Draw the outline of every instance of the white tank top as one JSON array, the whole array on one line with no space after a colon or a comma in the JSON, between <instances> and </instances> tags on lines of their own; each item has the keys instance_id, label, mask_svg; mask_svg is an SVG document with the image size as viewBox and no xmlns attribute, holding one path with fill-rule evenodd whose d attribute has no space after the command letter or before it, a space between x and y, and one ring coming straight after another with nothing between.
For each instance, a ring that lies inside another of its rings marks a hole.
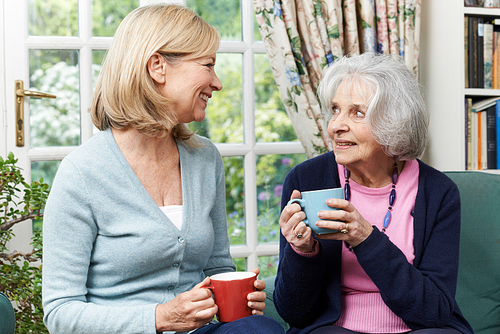
<instances>
[{"instance_id":1,"label":"white tank top","mask_svg":"<svg viewBox=\"0 0 500 334\"><path fill-rule=\"evenodd\" d=\"M177 228L180 231L182 227L183 213L183 205L171 205L169 206L165 206L159 207L162 211Z\"/></svg>"}]
</instances>

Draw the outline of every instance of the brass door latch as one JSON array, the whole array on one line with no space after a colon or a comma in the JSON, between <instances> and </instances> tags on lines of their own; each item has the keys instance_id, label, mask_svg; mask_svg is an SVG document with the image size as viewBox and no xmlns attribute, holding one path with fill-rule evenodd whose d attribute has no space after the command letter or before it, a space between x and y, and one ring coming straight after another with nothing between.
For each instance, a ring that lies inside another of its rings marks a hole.
<instances>
[{"instance_id":1,"label":"brass door latch","mask_svg":"<svg viewBox=\"0 0 500 334\"><path fill-rule=\"evenodd\" d=\"M24 141L25 137L24 132L24 97L45 98L56 98L55 95L39 92L27 90L24 90L22 80L15 80L15 107L16 137L16 146L20 147L24 147Z\"/></svg>"}]
</instances>

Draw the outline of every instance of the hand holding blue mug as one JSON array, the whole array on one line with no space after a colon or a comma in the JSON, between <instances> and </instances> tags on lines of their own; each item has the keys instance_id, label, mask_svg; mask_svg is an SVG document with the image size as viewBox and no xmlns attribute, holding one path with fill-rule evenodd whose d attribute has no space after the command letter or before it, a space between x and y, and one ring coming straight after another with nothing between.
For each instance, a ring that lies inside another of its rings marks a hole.
<instances>
[{"instance_id":1,"label":"hand holding blue mug","mask_svg":"<svg viewBox=\"0 0 500 334\"><path fill-rule=\"evenodd\" d=\"M295 198L290 200L287 204L288 205L295 203L299 204L307 217L302 221L316 234L335 233L339 231L316 226L316 221L319 220L318 216L318 212L324 210L338 210L327 205L326 201L331 198L343 199L343 188L336 188L332 189L327 189L301 192L302 198Z\"/></svg>"}]
</instances>

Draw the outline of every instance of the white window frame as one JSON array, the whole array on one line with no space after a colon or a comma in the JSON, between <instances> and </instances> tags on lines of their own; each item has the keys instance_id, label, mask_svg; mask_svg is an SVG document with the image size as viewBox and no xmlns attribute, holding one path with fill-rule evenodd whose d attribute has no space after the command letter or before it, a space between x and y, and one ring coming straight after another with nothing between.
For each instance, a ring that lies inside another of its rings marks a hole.
<instances>
[{"instance_id":1,"label":"white window frame","mask_svg":"<svg viewBox=\"0 0 500 334\"><path fill-rule=\"evenodd\" d=\"M264 45L262 41L254 41L254 14L253 1L247 0L241 0L241 13L243 42L232 42L222 41L218 52L229 53L239 53L243 55L243 108L244 144L216 144L222 156L244 156L244 178L246 237L246 245L231 246L231 254L233 258L247 258L247 271L258 267L258 257L278 255L279 249L279 243L258 243L257 206L257 195L256 168L257 156L271 154L290 154L305 153L303 146L298 142L283 142L261 143L256 142L255 131L254 96L255 92L254 77L254 54L266 54Z\"/></svg>"},{"instance_id":2,"label":"white window frame","mask_svg":"<svg viewBox=\"0 0 500 334\"><path fill-rule=\"evenodd\" d=\"M265 54L265 48L262 41L254 41L254 17L253 0L240 0L242 21L242 41L222 41L218 52L242 54L243 60L243 106L244 134L243 143L227 144L216 144L222 156L243 156L244 162L244 191L246 231L246 244L231 246L231 254L233 258L246 258L247 271L258 267L258 257L278 255L279 243L259 243L257 227L257 197L256 164L259 155L276 154L301 154L306 153L300 142L287 142L257 143L255 135L254 104L254 54ZM79 51L80 81L80 91L81 143L85 142L93 136L94 128L88 110L91 104L92 92L92 50L106 50L111 46L112 37L92 37L92 27L91 0L78 0L79 16L79 37L46 37L28 36L25 41L25 48L30 49L70 49ZM27 180L31 172L29 168L30 162L39 161L61 160L76 147L44 147L27 149L28 167L25 171ZM162 2L186 4L186 0L140 0L140 6ZM31 238L31 226L28 230L19 233L19 242L28 246ZM5 129L7 123L4 111L0 124ZM23 1L19 5L26 6L23 12L27 14L27 1ZM5 154L7 145L3 145L0 153ZM2 81L0 87L2 93L6 91ZM0 75L3 75L4 68L0 68ZM29 147L29 136L27 136L27 147ZM29 114L24 122L29 122ZM0 14L2 11L3 2L0 6ZM5 28L0 24L0 29ZM0 60L4 57L1 53Z\"/></svg>"}]
</instances>

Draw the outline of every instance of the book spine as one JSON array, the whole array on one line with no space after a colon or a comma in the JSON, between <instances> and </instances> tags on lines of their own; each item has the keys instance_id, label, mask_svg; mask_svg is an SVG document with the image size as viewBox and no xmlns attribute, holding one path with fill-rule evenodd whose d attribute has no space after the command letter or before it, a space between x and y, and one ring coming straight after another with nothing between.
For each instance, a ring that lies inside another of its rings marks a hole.
<instances>
[{"instance_id":1,"label":"book spine","mask_svg":"<svg viewBox=\"0 0 500 334\"><path fill-rule=\"evenodd\" d=\"M464 64L465 72L464 70L465 80L465 88L469 88L469 75L468 70L469 66L468 53L469 53L468 48L469 48L468 41L469 37L468 36L468 32L469 28L468 25L469 19L468 15L464 15Z\"/></svg>"},{"instance_id":2,"label":"book spine","mask_svg":"<svg viewBox=\"0 0 500 334\"><path fill-rule=\"evenodd\" d=\"M477 155L476 159L477 163L476 169L481 170L482 162L482 121L481 112L477 112L476 114L477 116L477 120L476 127L477 125L476 139L477 151Z\"/></svg>"},{"instance_id":3,"label":"book spine","mask_svg":"<svg viewBox=\"0 0 500 334\"><path fill-rule=\"evenodd\" d=\"M472 152L471 159L471 170L477 170L478 168L478 139L477 141L478 135L478 113L476 112L472 112L471 115L471 154Z\"/></svg>"},{"instance_id":4,"label":"book spine","mask_svg":"<svg viewBox=\"0 0 500 334\"><path fill-rule=\"evenodd\" d=\"M483 66L484 84L484 88L489 89L493 89L493 24L489 23L484 23L483 26L484 37L483 38L484 42L483 47Z\"/></svg>"},{"instance_id":5,"label":"book spine","mask_svg":"<svg viewBox=\"0 0 500 334\"><path fill-rule=\"evenodd\" d=\"M466 145L467 155L466 161L467 159L467 165L466 169L468 170L472 170L473 169L472 164L472 98L468 98L467 101L467 106L466 110L467 120L466 125L467 123L467 140Z\"/></svg>"},{"instance_id":6,"label":"book spine","mask_svg":"<svg viewBox=\"0 0 500 334\"><path fill-rule=\"evenodd\" d=\"M493 89L499 89L500 87L500 70L499 72L500 66L499 68L500 60L500 22L498 22L499 24L498 23L494 21L495 22L493 28Z\"/></svg>"},{"instance_id":7,"label":"book spine","mask_svg":"<svg viewBox=\"0 0 500 334\"><path fill-rule=\"evenodd\" d=\"M497 149L500 149L500 100L498 100L496 104L496 145ZM498 151L497 154L497 169L500 169L500 154Z\"/></svg>"},{"instance_id":8,"label":"book spine","mask_svg":"<svg viewBox=\"0 0 500 334\"><path fill-rule=\"evenodd\" d=\"M487 115L486 111L482 111L480 114L481 120L481 134L480 138L481 144L481 158L480 169L484 170L487 169L487 163L488 165L487 158Z\"/></svg>"},{"instance_id":9,"label":"book spine","mask_svg":"<svg viewBox=\"0 0 500 334\"><path fill-rule=\"evenodd\" d=\"M477 66L477 62L478 54L477 56L478 49L477 51L478 36L477 32L478 26L477 21L477 17L473 17L469 16L469 21L468 25L469 29L468 38L469 36L468 51L468 56L469 64L468 68L469 78L469 88L477 88L477 72L476 70Z\"/></svg>"},{"instance_id":10,"label":"book spine","mask_svg":"<svg viewBox=\"0 0 500 334\"><path fill-rule=\"evenodd\" d=\"M486 112L487 124L487 166L488 169L496 169L497 160L496 137L496 105L488 108Z\"/></svg>"},{"instance_id":11,"label":"book spine","mask_svg":"<svg viewBox=\"0 0 500 334\"><path fill-rule=\"evenodd\" d=\"M477 66L476 70L477 72L477 87L480 88L484 88L484 19L482 18L478 18L478 30L477 28L478 34L478 42L477 46L478 50L477 57L478 55Z\"/></svg>"}]
</instances>

